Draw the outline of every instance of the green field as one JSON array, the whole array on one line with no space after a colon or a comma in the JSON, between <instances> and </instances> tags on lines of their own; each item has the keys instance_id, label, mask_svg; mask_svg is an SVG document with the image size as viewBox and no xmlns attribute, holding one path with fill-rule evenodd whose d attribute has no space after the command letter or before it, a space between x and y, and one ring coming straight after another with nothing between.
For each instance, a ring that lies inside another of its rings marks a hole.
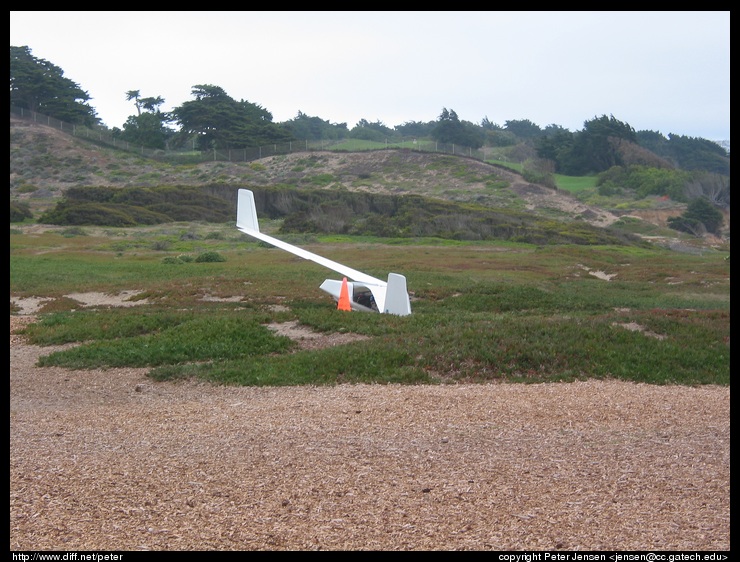
<instances>
[{"instance_id":1,"label":"green field","mask_svg":"<svg viewBox=\"0 0 740 562\"><path fill-rule=\"evenodd\" d=\"M334 237L313 237L298 245L383 279L390 270L406 275L412 299L411 317L337 311L331 298L317 287L334 272L279 250L251 241L230 225L176 224L134 229L59 228L39 233L10 228L10 297L50 297L26 332L32 342L43 346L78 341L78 346L41 357L40 364L79 369L121 366L150 367L150 376L157 380L196 377L216 383L246 385L338 384L347 382L429 384L506 381L529 383L614 378L657 384L729 384L730 284L728 252L679 253L660 248L562 245L539 246L517 243ZM266 329L268 323L295 321L319 333L361 333L370 337L356 343L311 351L299 350L295 342ZM85 308L65 295L94 291L114 294L135 289L147 304L122 308Z\"/></svg>"}]
</instances>

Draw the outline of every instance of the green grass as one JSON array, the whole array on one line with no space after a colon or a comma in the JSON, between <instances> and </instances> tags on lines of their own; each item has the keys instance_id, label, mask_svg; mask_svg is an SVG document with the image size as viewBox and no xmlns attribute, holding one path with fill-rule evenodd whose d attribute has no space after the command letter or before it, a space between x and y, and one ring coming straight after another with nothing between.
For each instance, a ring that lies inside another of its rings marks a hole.
<instances>
[{"instance_id":1,"label":"green grass","mask_svg":"<svg viewBox=\"0 0 740 562\"><path fill-rule=\"evenodd\" d=\"M346 139L333 143L327 147L331 150L344 151L361 151L385 149L412 149L430 151L434 151L435 142L431 141L418 141L408 140L396 142L393 141L383 142L355 139Z\"/></svg>"},{"instance_id":2,"label":"green grass","mask_svg":"<svg viewBox=\"0 0 740 562\"><path fill-rule=\"evenodd\" d=\"M566 191L576 194L583 191L595 189L597 180L597 176L570 176L559 174L553 174L557 188ZM487 162L505 167L521 174L525 166L521 163L492 159Z\"/></svg>"},{"instance_id":3,"label":"green grass","mask_svg":"<svg viewBox=\"0 0 740 562\"><path fill-rule=\"evenodd\" d=\"M556 184L558 188L576 194L582 191L592 189L596 187L597 177L595 176L567 176L560 174L555 174L554 176Z\"/></svg>"},{"instance_id":4,"label":"green grass","mask_svg":"<svg viewBox=\"0 0 740 562\"><path fill-rule=\"evenodd\" d=\"M654 248L560 245L538 246L512 243L364 238L346 236L314 237L301 246L381 278L391 271L405 273L412 296L411 317L341 312L318 286L326 277L337 277L331 271L276 249L252 242L226 225L214 235L214 226L191 225L191 237L182 237L182 228L171 225L131 231L88 229L83 233L26 234L11 229L10 278L11 296L52 297L25 332L33 343L43 346L77 342L78 346L42 356L38 364L70 368L147 367L153 380L195 377L219 384L250 385L284 385L358 383L428 384L501 381L534 382L613 378L653 384L729 384L730 283L727 251L692 255ZM324 334L359 333L370 337L355 343L313 351L299 350L295 343L266 328L267 323L291 320ZM135 307L83 309L65 294L94 291L115 292L137 289L148 302ZM226 261L165 260L180 255L196 256L215 251ZM170 250L153 250L152 239L169 242ZM611 282L597 278L594 271L613 275ZM204 301L205 295L238 300Z\"/></svg>"}]
</instances>

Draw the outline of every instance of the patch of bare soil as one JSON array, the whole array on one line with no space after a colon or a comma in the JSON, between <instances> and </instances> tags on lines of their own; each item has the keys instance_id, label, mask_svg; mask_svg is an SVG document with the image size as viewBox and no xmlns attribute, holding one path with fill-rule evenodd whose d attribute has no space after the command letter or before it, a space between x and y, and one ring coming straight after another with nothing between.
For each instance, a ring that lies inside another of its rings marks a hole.
<instances>
[{"instance_id":1,"label":"patch of bare soil","mask_svg":"<svg viewBox=\"0 0 740 562\"><path fill-rule=\"evenodd\" d=\"M515 182L511 189L524 199L526 209L530 211L540 211L544 209L551 209L569 216L580 218L589 224L599 227L608 227L620 218L616 215L603 209L583 204L575 197L569 193L523 182Z\"/></svg>"},{"instance_id":2,"label":"patch of bare soil","mask_svg":"<svg viewBox=\"0 0 740 562\"><path fill-rule=\"evenodd\" d=\"M299 349L319 349L339 345L343 345L357 341L368 339L366 335L349 333L335 334L324 334L315 332L304 326L300 326L296 320L288 322L269 324L267 327L277 333L288 337L298 342Z\"/></svg>"},{"instance_id":3,"label":"patch of bare soil","mask_svg":"<svg viewBox=\"0 0 740 562\"><path fill-rule=\"evenodd\" d=\"M38 357L59 348L30 347L16 331L35 317L11 316L10 355L10 550L730 550L730 483L729 387L650 386L609 380L559 384L515 385L507 384L419 386L352 385L267 388L215 386L194 381L156 383L146 378L146 369L71 370L35 367ZM278 327L290 334L296 326Z\"/></svg>"}]
</instances>

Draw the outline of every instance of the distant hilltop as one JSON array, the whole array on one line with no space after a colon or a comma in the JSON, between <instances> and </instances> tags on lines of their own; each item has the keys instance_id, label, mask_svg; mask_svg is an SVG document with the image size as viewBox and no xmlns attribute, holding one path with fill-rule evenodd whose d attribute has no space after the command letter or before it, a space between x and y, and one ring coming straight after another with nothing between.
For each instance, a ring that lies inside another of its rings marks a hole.
<instances>
[{"instance_id":1,"label":"distant hilltop","mask_svg":"<svg viewBox=\"0 0 740 562\"><path fill-rule=\"evenodd\" d=\"M729 139L727 140L723 140L713 141L717 144L722 147L729 153L730 151L730 141Z\"/></svg>"}]
</instances>

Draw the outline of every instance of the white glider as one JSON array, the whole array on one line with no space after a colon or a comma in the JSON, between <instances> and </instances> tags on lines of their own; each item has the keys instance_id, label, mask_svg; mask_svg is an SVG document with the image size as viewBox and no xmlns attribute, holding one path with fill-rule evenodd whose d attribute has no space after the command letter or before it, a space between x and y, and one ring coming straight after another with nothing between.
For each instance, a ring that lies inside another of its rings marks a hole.
<instances>
[{"instance_id":1,"label":"white glider","mask_svg":"<svg viewBox=\"0 0 740 562\"><path fill-rule=\"evenodd\" d=\"M246 189L238 189L237 228L243 233L328 268L352 280L347 282L352 310L386 313L403 316L411 314L410 299L408 294L405 276L395 273L389 273L387 282L323 257L260 232L258 222L253 192ZM343 281L339 280L327 279L319 287L338 301Z\"/></svg>"}]
</instances>

